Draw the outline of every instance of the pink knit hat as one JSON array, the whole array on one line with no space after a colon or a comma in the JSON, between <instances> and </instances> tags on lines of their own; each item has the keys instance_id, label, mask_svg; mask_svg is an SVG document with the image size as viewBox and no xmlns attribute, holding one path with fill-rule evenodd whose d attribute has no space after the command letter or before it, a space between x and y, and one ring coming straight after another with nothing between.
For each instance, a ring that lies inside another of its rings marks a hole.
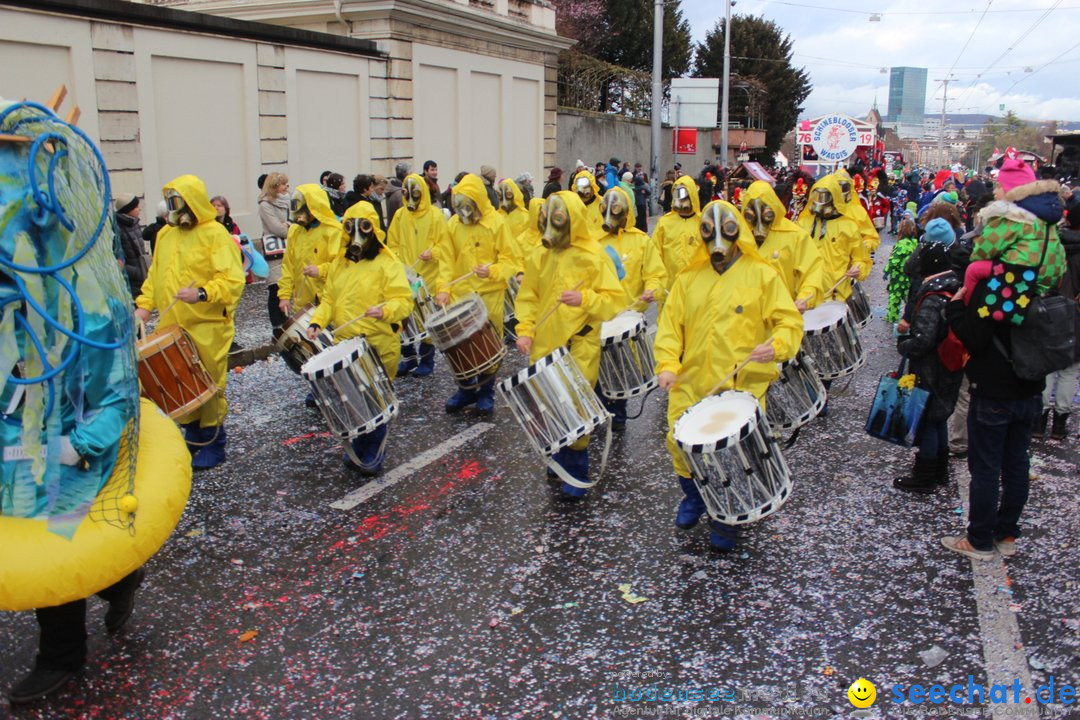
<instances>
[{"instance_id":1,"label":"pink knit hat","mask_svg":"<svg viewBox=\"0 0 1080 720\"><path fill-rule=\"evenodd\" d=\"M1006 193L1019 186L1036 182L1035 174L1029 165L1019 158L1006 158L1003 162L998 174L997 179Z\"/></svg>"}]
</instances>

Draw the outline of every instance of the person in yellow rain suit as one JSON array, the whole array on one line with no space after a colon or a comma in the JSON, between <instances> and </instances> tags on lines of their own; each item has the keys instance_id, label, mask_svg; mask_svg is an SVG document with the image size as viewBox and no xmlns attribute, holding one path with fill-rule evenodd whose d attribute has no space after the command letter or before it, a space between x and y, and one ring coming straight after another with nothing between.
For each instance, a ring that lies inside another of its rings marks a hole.
<instances>
[{"instance_id":1,"label":"person in yellow rain suit","mask_svg":"<svg viewBox=\"0 0 1080 720\"><path fill-rule=\"evenodd\" d=\"M812 188L807 205L800 217L799 225L808 232L816 245L824 263L823 282L824 301L836 299L844 302L851 295L851 283L846 280L837 285L842 278L866 279L870 273L872 262L856 222L842 213L843 197L837 178L833 175L828 175L817 181Z\"/></svg>"},{"instance_id":2,"label":"person in yellow rain suit","mask_svg":"<svg viewBox=\"0 0 1080 720\"><path fill-rule=\"evenodd\" d=\"M697 186L692 177L682 176L676 180L672 187L672 198L671 209L658 220L652 236L667 271L667 282L668 290L673 285L679 272L689 264L691 258L695 257L697 248L700 244L699 226L701 217L699 195Z\"/></svg>"},{"instance_id":3,"label":"person in yellow rain suit","mask_svg":"<svg viewBox=\"0 0 1080 720\"><path fill-rule=\"evenodd\" d=\"M752 235L737 207L723 201L712 201L705 207L700 224L701 240L688 267L680 273L672 287L660 319L654 350L660 389L669 390L667 446L685 496L677 510L676 525L681 529L694 528L706 508L687 462L674 440L673 427L685 411L704 397L718 381L747 359L752 361L719 388L749 391L763 404L768 385L778 376L777 364L791 358L798 352L802 339L802 319L783 280L759 255ZM711 520L710 545L719 550L733 550L737 541L734 527Z\"/></svg>"},{"instance_id":4,"label":"person in yellow rain suit","mask_svg":"<svg viewBox=\"0 0 1080 720\"><path fill-rule=\"evenodd\" d=\"M439 252L449 242L446 219L440 209L432 205L428 186L420 174L407 175L402 185L403 206L396 211L390 223L387 239L387 246L405 266L413 267L422 278L430 293L438 286ZM430 340L423 340L418 349L410 345L402 348L402 359L397 369L397 375L414 374L418 376L429 376L434 370L435 349Z\"/></svg>"},{"instance_id":5,"label":"person in yellow rain suit","mask_svg":"<svg viewBox=\"0 0 1080 720\"><path fill-rule=\"evenodd\" d=\"M667 283L667 273L656 246L648 235L635 227L635 215L634 204L629 194L620 186L607 190L602 200L603 224L603 234L596 238L600 245L619 258L624 274L621 282L633 310L645 312L649 304L661 298L666 291ZM613 415L612 427L616 430L625 429L627 400L611 400L600 395L604 405Z\"/></svg>"},{"instance_id":6,"label":"person in yellow rain suit","mask_svg":"<svg viewBox=\"0 0 1080 720\"><path fill-rule=\"evenodd\" d=\"M560 347L567 346L591 386L595 385L599 377L600 354L600 326L628 305L628 297L620 284L611 260L592 236L584 205L576 194L568 191L560 191L548 197L540 213L544 251L532 253L514 309L518 318L518 349L534 363ZM580 483L588 483L588 435L556 453L553 459L560 475L565 475ZM560 494L567 499L579 499L586 494L586 489L569 483L564 476ZM553 309L553 314L543 319Z\"/></svg>"},{"instance_id":7,"label":"person in yellow rain suit","mask_svg":"<svg viewBox=\"0 0 1080 720\"><path fill-rule=\"evenodd\" d=\"M807 231L785 217L785 209L771 185L761 180L752 183L742 194L742 208L743 216L751 230L760 255L781 275L800 313L816 306L821 300L823 293L824 261Z\"/></svg>"},{"instance_id":8,"label":"person in yellow rain suit","mask_svg":"<svg viewBox=\"0 0 1080 720\"><path fill-rule=\"evenodd\" d=\"M483 181L477 175L467 174L453 188L451 201L456 214L448 223L449 241L439 253L439 271L436 301L439 307L470 293L478 293L482 299L498 335L502 338L504 302L508 279L522 270L516 263L516 244L503 218L489 202ZM456 413L473 404L478 412L489 415L494 409L494 384L498 367L466 387L461 387L445 404L446 413Z\"/></svg>"},{"instance_id":9,"label":"person in yellow rain suit","mask_svg":"<svg viewBox=\"0 0 1080 720\"><path fill-rule=\"evenodd\" d=\"M526 268L529 257L533 252L542 247L542 240L541 233L538 227L540 212L544 204L544 198L532 198L529 203L528 210L528 221L519 239L519 244L523 250L526 261Z\"/></svg>"},{"instance_id":10,"label":"person in yellow rain suit","mask_svg":"<svg viewBox=\"0 0 1080 720\"><path fill-rule=\"evenodd\" d=\"M601 192L594 176L586 169L581 169L574 175L571 186L586 207L586 221L590 231L593 236L602 231L602 214L600 210L600 204Z\"/></svg>"},{"instance_id":11,"label":"person in yellow rain suit","mask_svg":"<svg viewBox=\"0 0 1080 720\"><path fill-rule=\"evenodd\" d=\"M240 254L232 237L216 219L216 210L210 203L203 181L192 175L182 175L164 186L163 192L168 209L167 226L159 230L152 263L136 303L135 316L144 323L154 308L163 311L157 328L179 326L190 335L203 366L217 385L219 391L211 400L190 415L179 420L193 456L193 469L211 469L225 460L226 434L224 423L228 409L225 392L228 373L228 353L235 334L234 313L246 283Z\"/></svg>"},{"instance_id":12,"label":"person in yellow rain suit","mask_svg":"<svg viewBox=\"0 0 1080 720\"><path fill-rule=\"evenodd\" d=\"M306 333L313 340L322 328L333 326L335 343L362 335L378 355L390 379L394 379L401 350L396 325L412 311L414 299L401 262L384 245L377 212L368 201L360 201L347 209L343 219L345 231L350 233L344 256L338 259L322 289L319 302ZM365 475L376 475L381 469L385 455L385 440L389 426L387 422L373 431L351 439L345 464Z\"/></svg>"},{"instance_id":13,"label":"person in yellow rain suit","mask_svg":"<svg viewBox=\"0 0 1080 720\"><path fill-rule=\"evenodd\" d=\"M529 216L522 191L514 181L508 178L503 180L495 187L495 193L499 203L499 212L506 220L507 225L514 240L515 265L524 271L528 250L523 242L522 234L527 230ZM509 343L515 339L516 317L512 315L504 318L506 336ZM508 281L508 291L511 295L506 302L512 302L513 297L520 285L522 277L520 272Z\"/></svg>"},{"instance_id":14,"label":"person in yellow rain suit","mask_svg":"<svg viewBox=\"0 0 1080 720\"><path fill-rule=\"evenodd\" d=\"M331 269L342 253L343 228L331 209L326 191L319 184L304 184L297 187L290 199L290 218L292 222L288 233L286 250L283 257L277 295L281 312L285 315L310 303L316 302Z\"/></svg>"},{"instance_id":15,"label":"person in yellow rain suit","mask_svg":"<svg viewBox=\"0 0 1080 720\"><path fill-rule=\"evenodd\" d=\"M841 190L842 202L838 207L842 214L853 220L859 228L859 233L869 253L873 253L881 245L881 238L866 209L860 201L858 195L853 188L853 180L847 169L841 168L834 173L838 181Z\"/></svg>"}]
</instances>

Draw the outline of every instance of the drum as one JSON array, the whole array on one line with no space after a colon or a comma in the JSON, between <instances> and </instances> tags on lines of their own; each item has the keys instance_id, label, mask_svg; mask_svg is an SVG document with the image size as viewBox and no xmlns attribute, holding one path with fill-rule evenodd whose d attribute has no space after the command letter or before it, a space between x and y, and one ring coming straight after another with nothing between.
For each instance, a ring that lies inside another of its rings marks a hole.
<instances>
[{"instance_id":1,"label":"drum","mask_svg":"<svg viewBox=\"0 0 1080 720\"><path fill-rule=\"evenodd\" d=\"M851 281L852 291L846 302L848 307L851 319L854 325L859 328L865 327L869 323L872 316L868 297L860 283L855 280Z\"/></svg>"},{"instance_id":2,"label":"drum","mask_svg":"<svg viewBox=\"0 0 1080 720\"><path fill-rule=\"evenodd\" d=\"M749 523L769 515L779 509L789 497L792 485L789 470L780 448L768 427L758 402L751 394L740 391L728 391L719 396L709 396L686 410L676 422L673 431L675 441L689 462L693 479L701 494L710 517L717 521L733 525Z\"/></svg>"},{"instance_id":3,"label":"drum","mask_svg":"<svg viewBox=\"0 0 1080 720\"><path fill-rule=\"evenodd\" d=\"M800 352L796 357L780 365L780 373L778 379L769 386L766 399L766 414L771 428L776 432L795 430L816 417L824 407L827 399L826 391L810 358L804 353Z\"/></svg>"},{"instance_id":4,"label":"drum","mask_svg":"<svg viewBox=\"0 0 1080 720\"><path fill-rule=\"evenodd\" d=\"M295 312L279 327L273 330L274 344L284 361L293 372L300 374L303 364L324 350L333 345L333 340L327 331L321 332L314 341L307 338L306 333L316 308L315 304L308 304Z\"/></svg>"},{"instance_id":5,"label":"drum","mask_svg":"<svg viewBox=\"0 0 1080 720\"><path fill-rule=\"evenodd\" d=\"M162 328L137 343L138 373L143 395L152 401L170 418L176 420L195 411L215 396L218 388L202 364L190 336L177 325Z\"/></svg>"},{"instance_id":6,"label":"drum","mask_svg":"<svg viewBox=\"0 0 1080 720\"><path fill-rule=\"evenodd\" d=\"M406 266L406 275L413 293L414 303L412 312L402 321L400 339L402 346L412 346L429 338L425 327L426 318L439 310L429 293L422 277Z\"/></svg>"},{"instance_id":7,"label":"drum","mask_svg":"<svg viewBox=\"0 0 1080 720\"><path fill-rule=\"evenodd\" d=\"M310 384L313 395L332 433L345 440L370 432L387 423L398 414L398 403L390 381L376 352L361 335L344 341L321 352L303 365L300 373Z\"/></svg>"},{"instance_id":8,"label":"drum","mask_svg":"<svg viewBox=\"0 0 1080 720\"><path fill-rule=\"evenodd\" d=\"M655 363L650 340L646 333L645 317L639 312L628 310L601 325L601 341L602 345L599 372L599 383L602 395L611 400L628 399L645 393L657 386L657 380L654 370Z\"/></svg>"},{"instance_id":9,"label":"drum","mask_svg":"<svg viewBox=\"0 0 1080 720\"><path fill-rule=\"evenodd\" d=\"M461 298L458 302L435 312L426 319L426 330L434 345L445 354L455 378L460 384L482 375L494 373L506 353L506 347L488 318L487 309L479 295L474 293Z\"/></svg>"},{"instance_id":10,"label":"drum","mask_svg":"<svg viewBox=\"0 0 1080 720\"><path fill-rule=\"evenodd\" d=\"M610 416L576 362L565 347L561 347L514 375L498 383L497 388L500 396L510 407L530 443L537 452L548 457L588 434L608 420Z\"/></svg>"},{"instance_id":11,"label":"drum","mask_svg":"<svg viewBox=\"0 0 1080 720\"><path fill-rule=\"evenodd\" d=\"M804 336L802 350L812 361L819 377L823 380L832 380L852 374L865 363L866 358L857 331L848 316L848 309L844 303L834 301L824 303L815 308L809 310L803 315L804 327Z\"/></svg>"}]
</instances>

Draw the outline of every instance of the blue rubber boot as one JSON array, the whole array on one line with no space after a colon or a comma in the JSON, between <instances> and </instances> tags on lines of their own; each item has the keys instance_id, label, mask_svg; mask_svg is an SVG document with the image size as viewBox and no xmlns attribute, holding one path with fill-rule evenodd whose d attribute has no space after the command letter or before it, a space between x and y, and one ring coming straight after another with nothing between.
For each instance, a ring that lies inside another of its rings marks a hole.
<instances>
[{"instance_id":1,"label":"blue rubber boot","mask_svg":"<svg viewBox=\"0 0 1080 720\"><path fill-rule=\"evenodd\" d=\"M358 471L361 475L372 476L380 474L385 458L385 450L382 444L388 430L388 425L384 424L373 431L354 438L351 442L352 449L359 460L359 465L347 454L344 460L346 465Z\"/></svg>"},{"instance_id":2,"label":"blue rubber boot","mask_svg":"<svg viewBox=\"0 0 1080 720\"><path fill-rule=\"evenodd\" d=\"M198 421L193 422L182 425L184 437L189 453L193 456L199 451L201 443L209 438L203 436L203 431Z\"/></svg>"},{"instance_id":3,"label":"blue rubber boot","mask_svg":"<svg viewBox=\"0 0 1080 720\"><path fill-rule=\"evenodd\" d=\"M711 530L709 538L710 545L714 550L722 552L729 552L735 550L737 546L737 531L735 526L730 525L716 521L710 519L710 528Z\"/></svg>"},{"instance_id":4,"label":"blue rubber boot","mask_svg":"<svg viewBox=\"0 0 1080 720\"><path fill-rule=\"evenodd\" d=\"M410 344L408 345L403 345L401 349L401 358L397 370L397 377L407 376L417 368L418 364L416 350L414 345Z\"/></svg>"},{"instance_id":5,"label":"blue rubber boot","mask_svg":"<svg viewBox=\"0 0 1080 720\"><path fill-rule=\"evenodd\" d=\"M215 427L202 428L202 441L211 443L202 447L194 454L192 461L192 469L197 470L205 470L218 466L226 460L226 431L223 425Z\"/></svg>"},{"instance_id":6,"label":"blue rubber boot","mask_svg":"<svg viewBox=\"0 0 1080 720\"><path fill-rule=\"evenodd\" d=\"M495 379L492 378L481 385L477 392L477 398L475 408L477 412L489 415L493 414L494 408L494 391Z\"/></svg>"},{"instance_id":7,"label":"blue rubber boot","mask_svg":"<svg viewBox=\"0 0 1080 720\"><path fill-rule=\"evenodd\" d=\"M434 370L435 354L435 349L433 345L426 342L421 342L420 349L419 362L413 374L419 377L427 376L432 374Z\"/></svg>"},{"instance_id":8,"label":"blue rubber boot","mask_svg":"<svg viewBox=\"0 0 1080 720\"><path fill-rule=\"evenodd\" d=\"M305 407L317 409L318 408L318 404L312 392L308 392L305 398Z\"/></svg>"},{"instance_id":9,"label":"blue rubber boot","mask_svg":"<svg viewBox=\"0 0 1080 720\"><path fill-rule=\"evenodd\" d=\"M456 413L477 402L478 398L478 392L474 389L469 389L459 388L451 398L446 403L444 408L447 413Z\"/></svg>"},{"instance_id":10,"label":"blue rubber boot","mask_svg":"<svg viewBox=\"0 0 1080 720\"><path fill-rule=\"evenodd\" d=\"M594 387L597 394L606 410L612 414L612 430L617 431L624 430L627 418L626 413L627 403L627 399L617 400L610 399L603 395L598 382Z\"/></svg>"},{"instance_id":11,"label":"blue rubber boot","mask_svg":"<svg viewBox=\"0 0 1080 720\"><path fill-rule=\"evenodd\" d=\"M680 502L677 512L675 523L678 528L684 530L689 530L697 525L701 516L705 513L706 507L697 487L692 479L677 476L680 485L684 493L684 499Z\"/></svg>"},{"instance_id":12,"label":"blue rubber boot","mask_svg":"<svg viewBox=\"0 0 1080 720\"><path fill-rule=\"evenodd\" d=\"M588 450L574 450L567 448L561 451L561 463L565 470L575 479L584 482L589 482L589 465ZM577 501L581 499L587 494L588 490L571 485L563 481L560 487L560 498L570 501Z\"/></svg>"}]
</instances>

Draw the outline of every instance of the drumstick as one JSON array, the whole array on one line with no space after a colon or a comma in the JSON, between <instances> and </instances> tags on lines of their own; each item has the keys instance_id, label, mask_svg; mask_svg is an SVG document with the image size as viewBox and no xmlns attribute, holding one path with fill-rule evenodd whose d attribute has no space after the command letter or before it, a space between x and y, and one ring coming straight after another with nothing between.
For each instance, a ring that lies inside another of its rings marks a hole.
<instances>
[{"instance_id":1,"label":"drumstick","mask_svg":"<svg viewBox=\"0 0 1080 720\"><path fill-rule=\"evenodd\" d=\"M171 303L159 314L159 318L164 317L176 304L179 300L178 296L174 298ZM184 289L194 289L194 283L192 283Z\"/></svg>"},{"instance_id":2,"label":"drumstick","mask_svg":"<svg viewBox=\"0 0 1080 720\"><path fill-rule=\"evenodd\" d=\"M451 287L464 280L468 278L474 274L474 271L470 271L465 274L455 279L448 283L447 287Z\"/></svg>"},{"instance_id":3,"label":"drumstick","mask_svg":"<svg viewBox=\"0 0 1080 720\"><path fill-rule=\"evenodd\" d=\"M366 317L367 309L365 312L351 319L341 326L333 330L329 331L332 336L336 338L337 333L341 332L345 328ZM368 308L368 310L374 308L381 308L388 304L388 300Z\"/></svg>"},{"instance_id":4,"label":"drumstick","mask_svg":"<svg viewBox=\"0 0 1080 720\"><path fill-rule=\"evenodd\" d=\"M425 260L421 257L417 257L419 258L411 265L410 264L410 269L415 270L417 266L422 262L429 262L435 258ZM425 252L433 250L433 246L430 246L419 254L421 255Z\"/></svg>"},{"instance_id":5,"label":"drumstick","mask_svg":"<svg viewBox=\"0 0 1080 720\"><path fill-rule=\"evenodd\" d=\"M831 289L825 293L826 298L832 296L834 293L845 280L849 280L853 278L851 278L845 274Z\"/></svg>"},{"instance_id":6,"label":"drumstick","mask_svg":"<svg viewBox=\"0 0 1080 720\"><path fill-rule=\"evenodd\" d=\"M534 329L534 332L539 329L542 324L553 314L554 314L561 302L562 301L556 301L555 305L550 308L540 319L537 323ZM584 283L584 280L577 283L571 291L571 292L578 291Z\"/></svg>"},{"instance_id":7,"label":"drumstick","mask_svg":"<svg viewBox=\"0 0 1080 720\"><path fill-rule=\"evenodd\" d=\"M745 360L740 363L726 376L717 383L705 396L706 397L714 395L734 376L752 362L751 356L748 356ZM764 344L771 342L772 338L770 337L764 341Z\"/></svg>"}]
</instances>

